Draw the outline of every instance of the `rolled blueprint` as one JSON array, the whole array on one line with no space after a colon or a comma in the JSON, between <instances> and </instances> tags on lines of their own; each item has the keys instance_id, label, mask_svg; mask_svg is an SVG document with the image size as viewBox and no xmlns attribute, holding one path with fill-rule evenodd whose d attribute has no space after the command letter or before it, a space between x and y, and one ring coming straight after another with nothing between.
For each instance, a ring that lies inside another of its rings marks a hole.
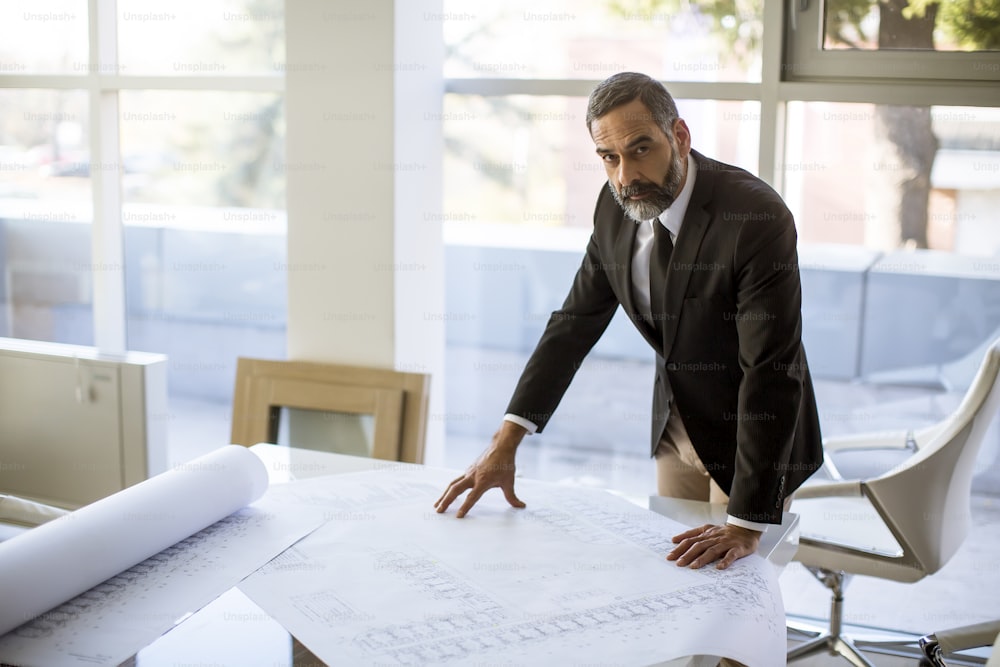
<instances>
[{"instance_id":1,"label":"rolled blueprint","mask_svg":"<svg viewBox=\"0 0 1000 667\"><path fill-rule=\"evenodd\" d=\"M261 497L267 489L268 477L264 463L244 446L228 445L26 532L0 544L0 636L237 511Z\"/></svg>"}]
</instances>

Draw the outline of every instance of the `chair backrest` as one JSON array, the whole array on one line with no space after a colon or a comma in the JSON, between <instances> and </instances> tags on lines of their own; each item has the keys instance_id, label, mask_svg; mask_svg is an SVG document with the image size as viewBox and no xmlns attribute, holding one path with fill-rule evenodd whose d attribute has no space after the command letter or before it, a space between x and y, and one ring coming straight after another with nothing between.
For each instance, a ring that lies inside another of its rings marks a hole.
<instances>
[{"instance_id":1,"label":"chair backrest","mask_svg":"<svg viewBox=\"0 0 1000 667\"><path fill-rule=\"evenodd\" d=\"M238 358L233 406L231 439L234 444L249 446L262 442L277 442L280 409L287 408L328 413L343 413L374 416L371 455L375 458L419 463L423 461L429 399L430 375L384 369L300 361L281 361Z\"/></svg>"},{"instance_id":2,"label":"chair backrest","mask_svg":"<svg viewBox=\"0 0 1000 667\"><path fill-rule=\"evenodd\" d=\"M954 555L966 537L971 521L970 507L971 485L977 455L990 424L1000 408L1000 340L996 340L989 348L974 380L958 408L944 421L922 432L918 439L918 451L901 465L873 479L863 482L865 493L880 512L904 551L904 559L915 560L923 571L929 574L937 571Z\"/></svg>"}]
</instances>

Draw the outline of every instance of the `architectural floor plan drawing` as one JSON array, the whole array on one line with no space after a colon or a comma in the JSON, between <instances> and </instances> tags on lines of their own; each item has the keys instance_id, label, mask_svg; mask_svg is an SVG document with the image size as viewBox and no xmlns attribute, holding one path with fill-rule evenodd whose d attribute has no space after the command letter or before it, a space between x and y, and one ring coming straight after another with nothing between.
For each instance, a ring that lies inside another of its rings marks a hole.
<instances>
[{"instance_id":1,"label":"architectural floor plan drawing","mask_svg":"<svg viewBox=\"0 0 1000 667\"><path fill-rule=\"evenodd\" d=\"M291 484L276 496L279 503L328 504L331 520L242 583L239 588L283 625L321 659L332 665L421 664L557 664L567 662L642 666L692 655L728 656L750 666L770 667L784 662L785 634L781 597L773 567L758 556L743 559L728 570L680 568L665 559L671 537L686 527L607 493L519 480L518 494L529 506L521 511L508 507L499 491L486 495L465 519L434 513L433 503L454 473L420 469L356 473ZM368 506L360 499L379 499Z\"/></svg>"},{"instance_id":2,"label":"architectural floor plan drawing","mask_svg":"<svg viewBox=\"0 0 1000 667\"><path fill-rule=\"evenodd\" d=\"M0 545L0 605L7 616L26 620L0 637L0 663L29 667L59 667L65 665L118 665L324 522L320 510L305 508L293 514L279 513L266 496L232 514L232 507L260 497L267 485L262 463L242 446L203 457L159 486L132 487L132 502L125 507L115 495L61 519L62 524L46 524ZM185 522L190 528L176 527L185 537L166 546L148 547L149 557L129 561L123 551L141 552L136 541L160 539L158 528L172 520ZM76 588L79 593L63 596L62 591L73 590L81 576L80 560L102 558L116 574ZM251 475L263 472L263 484L255 483L253 492L230 498L224 487L241 487L244 474ZM34 612L33 597L66 601L43 607L43 613ZM204 478L191 485L186 473Z\"/></svg>"},{"instance_id":3,"label":"architectural floor plan drawing","mask_svg":"<svg viewBox=\"0 0 1000 667\"><path fill-rule=\"evenodd\" d=\"M118 665L194 611L202 607L318 524L315 519L279 520L274 513L257 507L249 507L210 526L27 623L0 638L0 661L25 667L55 667L61 665Z\"/></svg>"}]
</instances>

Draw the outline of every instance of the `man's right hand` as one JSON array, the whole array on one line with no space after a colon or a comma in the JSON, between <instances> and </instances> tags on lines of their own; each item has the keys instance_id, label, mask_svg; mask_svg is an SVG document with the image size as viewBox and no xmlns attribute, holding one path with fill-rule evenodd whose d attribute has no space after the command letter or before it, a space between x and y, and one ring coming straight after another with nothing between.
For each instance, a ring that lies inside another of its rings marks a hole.
<instances>
[{"instance_id":1,"label":"man's right hand","mask_svg":"<svg viewBox=\"0 0 1000 667\"><path fill-rule=\"evenodd\" d=\"M500 429L493 437L491 445L468 469L464 474L453 480L435 504L436 511L443 514L453 501L465 491L469 491L468 495L456 515L457 519L464 517L486 491L497 486L502 490L507 501L515 508L522 508L526 505L516 497L514 490L515 466L515 457L516 449L526 432L524 428L512 422L504 421Z\"/></svg>"}]
</instances>

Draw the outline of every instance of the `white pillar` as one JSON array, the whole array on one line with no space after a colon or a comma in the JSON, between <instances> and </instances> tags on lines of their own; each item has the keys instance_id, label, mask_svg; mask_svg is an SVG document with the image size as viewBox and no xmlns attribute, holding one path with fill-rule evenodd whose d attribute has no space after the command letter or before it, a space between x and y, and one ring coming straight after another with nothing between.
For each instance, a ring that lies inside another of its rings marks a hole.
<instances>
[{"instance_id":1,"label":"white pillar","mask_svg":"<svg viewBox=\"0 0 1000 667\"><path fill-rule=\"evenodd\" d=\"M444 326L443 243L438 213L441 209L441 121L442 69L441 0L374 0L359 5L312 0L286 3L286 117L287 127L286 160L288 227L288 359L357 364L428 373L432 376L431 416L425 460L433 464L440 462L444 434L443 421L432 416L443 414Z\"/></svg>"}]
</instances>

